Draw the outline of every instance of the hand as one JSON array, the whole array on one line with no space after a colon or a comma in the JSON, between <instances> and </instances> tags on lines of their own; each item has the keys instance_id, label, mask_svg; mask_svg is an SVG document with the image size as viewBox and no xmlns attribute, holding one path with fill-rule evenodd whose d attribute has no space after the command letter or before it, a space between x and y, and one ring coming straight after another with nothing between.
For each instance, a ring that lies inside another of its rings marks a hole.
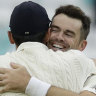
<instances>
[{"instance_id":1,"label":"hand","mask_svg":"<svg viewBox=\"0 0 96 96\"><path fill-rule=\"evenodd\" d=\"M12 63L10 63L10 64L12 68L13 69L4 68L0 68L0 86L4 87L0 90L0 93L7 92L7 91L18 92L25 92L26 88L31 77L30 75L24 66L18 64Z\"/></svg>"}]
</instances>

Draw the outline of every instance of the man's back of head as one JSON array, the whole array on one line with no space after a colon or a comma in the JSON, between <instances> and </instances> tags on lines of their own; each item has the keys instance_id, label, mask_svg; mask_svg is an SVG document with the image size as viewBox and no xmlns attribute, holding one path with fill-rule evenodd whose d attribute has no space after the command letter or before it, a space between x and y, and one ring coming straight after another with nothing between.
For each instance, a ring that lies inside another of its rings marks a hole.
<instances>
[{"instance_id":1,"label":"man's back of head","mask_svg":"<svg viewBox=\"0 0 96 96\"><path fill-rule=\"evenodd\" d=\"M12 13L10 21L10 25L9 26L11 30L12 36L16 45L19 46L21 43L30 41L37 42L42 42L44 36L48 29L50 20L49 19L45 9L41 6L38 4L31 1L27 1L29 2L24 2L15 7Z\"/></svg>"}]
</instances>

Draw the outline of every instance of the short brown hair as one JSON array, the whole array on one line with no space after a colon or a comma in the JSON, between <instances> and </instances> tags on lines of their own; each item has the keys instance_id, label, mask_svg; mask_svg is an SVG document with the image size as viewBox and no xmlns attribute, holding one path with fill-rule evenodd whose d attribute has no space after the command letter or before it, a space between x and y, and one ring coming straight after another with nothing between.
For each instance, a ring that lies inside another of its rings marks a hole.
<instances>
[{"instance_id":1,"label":"short brown hair","mask_svg":"<svg viewBox=\"0 0 96 96\"><path fill-rule=\"evenodd\" d=\"M56 10L55 14L52 19L53 20L56 15L60 14L64 14L70 17L78 19L82 21L81 35L80 37L81 37L80 41L81 40L85 39L86 40L90 30L90 24L91 22L89 17L85 15L85 14L79 7L72 5L68 5L66 6L61 6L58 8Z\"/></svg>"}]
</instances>

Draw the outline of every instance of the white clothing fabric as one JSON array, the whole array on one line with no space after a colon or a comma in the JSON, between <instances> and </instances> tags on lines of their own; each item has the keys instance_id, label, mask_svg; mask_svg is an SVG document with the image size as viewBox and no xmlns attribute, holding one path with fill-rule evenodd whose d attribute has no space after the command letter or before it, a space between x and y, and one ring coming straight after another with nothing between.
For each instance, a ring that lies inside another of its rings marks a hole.
<instances>
[{"instance_id":1,"label":"white clothing fabric","mask_svg":"<svg viewBox=\"0 0 96 96\"><path fill-rule=\"evenodd\" d=\"M63 52L59 51L55 52L50 49L49 49L44 45L40 43L34 42L28 42L20 45L16 52L9 53L5 55L1 56L0 57L0 67L10 68L9 62L13 62L24 65L27 69L31 76L33 76L43 81L55 86L63 88L79 93L83 88L85 81L86 83L87 78L91 76L92 74L96 74L96 68L94 63L91 59L87 58L84 54L79 51L75 50L70 50L66 52ZM12 93L8 92L10 93L4 93L1 95L0 96L27 96L21 93Z\"/></svg>"},{"instance_id":2,"label":"white clothing fabric","mask_svg":"<svg viewBox=\"0 0 96 96\"><path fill-rule=\"evenodd\" d=\"M51 86L51 85L45 82L41 81L34 77L32 77L29 82L27 87L25 91L26 94L28 94L28 96L46 96L46 95L48 91Z\"/></svg>"},{"instance_id":3,"label":"white clothing fabric","mask_svg":"<svg viewBox=\"0 0 96 96\"><path fill-rule=\"evenodd\" d=\"M92 75L94 76L90 76L87 80L84 85L83 91L86 90L94 93L95 95L96 93L96 75Z\"/></svg>"},{"instance_id":4,"label":"white clothing fabric","mask_svg":"<svg viewBox=\"0 0 96 96\"><path fill-rule=\"evenodd\" d=\"M50 87L52 86L50 84L45 83L46 82L41 81L34 77L31 77L31 78L27 86L25 91L26 94L28 94L28 96L46 96L46 95ZM93 79L93 81L91 80L91 86L87 85L87 86L84 86L83 90L81 92L86 90L93 93L96 94L96 81L95 80L96 79L96 76L95 79ZM94 82L95 85L92 85L92 82ZM88 79L87 81L89 81ZM90 84L89 82L88 84ZM84 85L86 85L85 83ZM92 76L93 77L93 76ZM95 82L94 81L95 81Z\"/></svg>"}]
</instances>

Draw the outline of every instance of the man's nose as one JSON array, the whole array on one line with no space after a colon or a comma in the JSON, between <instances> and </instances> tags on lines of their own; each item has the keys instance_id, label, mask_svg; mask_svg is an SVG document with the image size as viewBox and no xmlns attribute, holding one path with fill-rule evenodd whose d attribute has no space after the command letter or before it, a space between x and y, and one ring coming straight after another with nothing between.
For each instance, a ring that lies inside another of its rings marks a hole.
<instances>
[{"instance_id":1,"label":"man's nose","mask_svg":"<svg viewBox=\"0 0 96 96\"><path fill-rule=\"evenodd\" d=\"M64 35L63 32L60 32L60 34L59 32L57 37L59 41L64 41L65 37L64 39Z\"/></svg>"}]
</instances>

